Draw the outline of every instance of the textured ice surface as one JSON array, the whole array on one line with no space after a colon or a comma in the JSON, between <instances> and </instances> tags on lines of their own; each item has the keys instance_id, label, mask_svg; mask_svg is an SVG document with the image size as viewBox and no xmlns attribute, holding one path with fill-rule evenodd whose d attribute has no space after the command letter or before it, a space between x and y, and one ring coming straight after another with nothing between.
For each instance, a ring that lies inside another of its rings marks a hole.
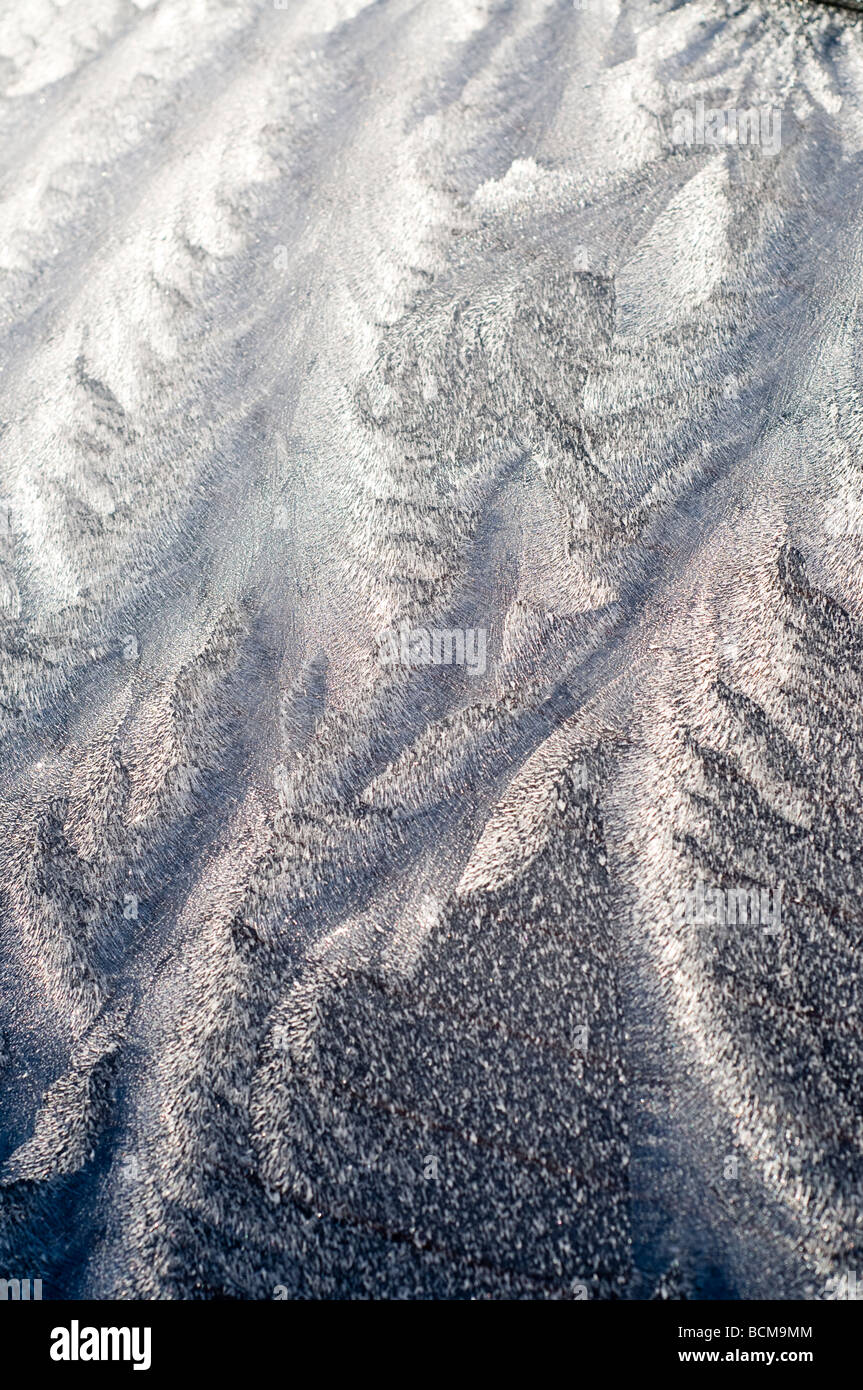
<instances>
[{"instance_id":1,"label":"textured ice surface","mask_svg":"<svg viewBox=\"0 0 863 1390\"><path fill-rule=\"evenodd\" d=\"M46 1296L495 1298L828 1297L861 1265L861 813L863 809L863 524L860 289L863 266L863 19L808 2L514 0L22 0L0 6L0 662L0 1092L0 1276L43 1278ZM487 633L486 668L383 663L380 633L412 627ZM780 112L782 147L674 143L675 114L706 108ZM705 922L680 909L700 881L726 894L781 891L781 925Z\"/></svg>"}]
</instances>

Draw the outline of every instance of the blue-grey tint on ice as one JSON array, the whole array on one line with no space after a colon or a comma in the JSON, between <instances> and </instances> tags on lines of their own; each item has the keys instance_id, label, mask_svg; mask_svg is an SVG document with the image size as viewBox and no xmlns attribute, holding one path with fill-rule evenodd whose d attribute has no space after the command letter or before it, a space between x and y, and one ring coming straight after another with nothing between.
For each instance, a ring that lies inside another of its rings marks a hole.
<instances>
[{"instance_id":1,"label":"blue-grey tint on ice","mask_svg":"<svg viewBox=\"0 0 863 1390\"><path fill-rule=\"evenodd\" d=\"M861 944L863 541L860 278L863 267L863 18L804 0L286 0L77 0L43 8L19 2L0 6L0 1277L42 1279L46 1298L823 1298L863 1276ZM381 662L379 637L404 626L485 636L483 665ZM778 929L680 910L706 883L723 904L782 892ZM707 139L703 112L770 115L737 141Z\"/></svg>"}]
</instances>

